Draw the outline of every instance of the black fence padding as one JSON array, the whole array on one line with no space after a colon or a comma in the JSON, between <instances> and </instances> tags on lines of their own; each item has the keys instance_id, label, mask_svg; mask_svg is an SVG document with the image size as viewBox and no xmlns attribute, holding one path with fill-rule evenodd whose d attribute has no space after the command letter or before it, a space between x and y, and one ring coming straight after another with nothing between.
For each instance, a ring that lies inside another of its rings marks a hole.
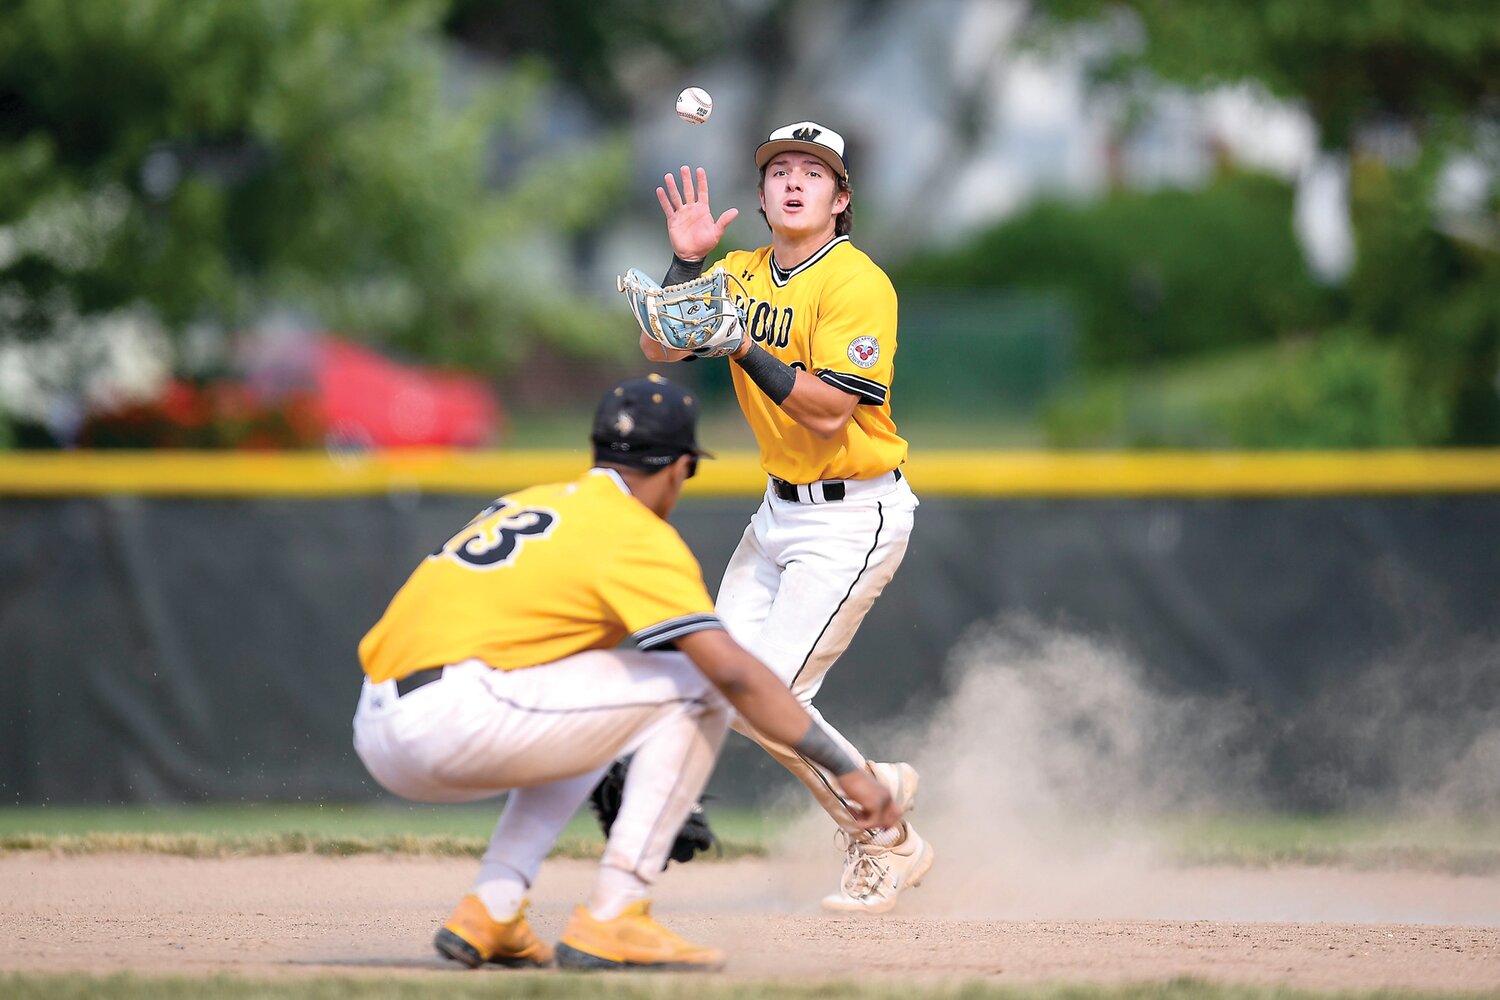
<instances>
[{"instance_id":1,"label":"black fence padding","mask_svg":"<svg viewBox=\"0 0 1500 1000\"><path fill-rule=\"evenodd\" d=\"M13 804L135 802L350 801L384 797L351 751L350 724L360 682L356 644L414 565L483 506L489 498L405 495L327 500L180 500L133 497L0 500L0 801ZM1296 769L1319 751L1317 732L1296 733L1300 708L1386 652L1420 640L1435 648L1500 632L1500 495L1230 500L925 500L905 563L828 679L817 701L825 716L852 735L877 740L884 728L915 725L948 692L947 653L972 626L1020 612L1122 647L1164 689L1241 695L1280 731L1282 768ZM755 503L754 499L688 500L672 516L715 585ZM753 800L784 776L752 743L731 736L710 790L731 801ZM1444 665L1425 665L1440 688ZM1469 699L1496 696L1470 684Z\"/></svg>"}]
</instances>

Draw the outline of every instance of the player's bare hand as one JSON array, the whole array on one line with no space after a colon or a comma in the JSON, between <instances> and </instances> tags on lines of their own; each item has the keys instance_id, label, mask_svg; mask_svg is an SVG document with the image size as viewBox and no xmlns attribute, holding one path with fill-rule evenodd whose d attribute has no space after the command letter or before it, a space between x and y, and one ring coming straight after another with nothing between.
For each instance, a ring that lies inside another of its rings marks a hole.
<instances>
[{"instance_id":1,"label":"player's bare hand","mask_svg":"<svg viewBox=\"0 0 1500 1000\"><path fill-rule=\"evenodd\" d=\"M668 235L673 251L679 258L692 261L704 259L720 241L728 224L738 216L738 209L730 208L715 219L709 201L708 179L704 168L697 168L696 173L685 165L680 168L681 188L673 173L664 175L664 185L657 188L656 193L667 220Z\"/></svg>"},{"instance_id":2,"label":"player's bare hand","mask_svg":"<svg viewBox=\"0 0 1500 1000\"><path fill-rule=\"evenodd\" d=\"M861 828L873 830L895 826L901 821L902 812L886 788L872 777L863 767L837 778L840 788L853 807L851 811Z\"/></svg>"}]
</instances>

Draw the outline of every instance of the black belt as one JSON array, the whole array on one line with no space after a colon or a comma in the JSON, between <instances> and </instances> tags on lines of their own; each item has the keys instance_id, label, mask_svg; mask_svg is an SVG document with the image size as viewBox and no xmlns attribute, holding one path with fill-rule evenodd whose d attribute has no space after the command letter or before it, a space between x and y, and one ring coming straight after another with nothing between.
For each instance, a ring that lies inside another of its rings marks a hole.
<instances>
[{"instance_id":1,"label":"black belt","mask_svg":"<svg viewBox=\"0 0 1500 1000\"><path fill-rule=\"evenodd\" d=\"M834 502L841 501L845 498L846 490L843 481L822 481L811 486L819 489L825 502ZM800 499L797 485L775 477L771 477L772 487L777 497L785 501L796 502Z\"/></svg>"},{"instance_id":2,"label":"black belt","mask_svg":"<svg viewBox=\"0 0 1500 1000\"><path fill-rule=\"evenodd\" d=\"M443 667L420 669L396 681L396 688L399 696L404 696L425 685L439 679L443 676Z\"/></svg>"},{"instance_id":3,"label":"black belt","mask_svg":"<svg viewBox=\"0 0 1500 1000\"><path fill-rule=\"evenodd\" d=\"M812 484L812 488L821 490L824 502L837 502L845 499L846 489L844 482L831 480ZM780 499L791 502L799 501L798 485L773 476L770 479L774 493ZM894 480L899 482L902 478L902 472L898 469L894 471Z\"/></svg>"}]
</instances>

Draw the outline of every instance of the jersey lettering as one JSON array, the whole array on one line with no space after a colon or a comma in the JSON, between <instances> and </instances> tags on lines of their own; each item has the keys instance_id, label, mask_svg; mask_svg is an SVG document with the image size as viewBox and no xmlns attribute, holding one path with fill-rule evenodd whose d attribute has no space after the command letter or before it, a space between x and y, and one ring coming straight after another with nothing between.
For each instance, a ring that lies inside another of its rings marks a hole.
<instances>
[{"instance_id":1,"label":"jersey lettering","mask_svg":"<svg viewBox=\"0 0 1500 1000\"><path fill-rule=\"evenodd\" d=\"M748 321L749 331L752 341L776 348L786 348L790 342L790 334L794 318L793 309L789 306L778 309L769 302L758 300L752 297L745 305Z\"/></svg>"},{"instance_id":2,"label":"jersey lettering","mask_svg":"<svg viewBox=\"0 0 1500 1000\"><path fill-rule=\"evenodd\" d=\"M481 525L488 515L504 511L508 505L502 501L498 501L428 558L450 557L466 568L488 570L508 565L514 561L527 538L546 539L559 522L554 512L539 508L520 508L491 524Z\"/></svg>"},{"instance_id":3,"label":"jersey lettering","mask_svg":"<svg viewBox=\"0 0 1500 1000\"><path fill-rule=\"evenodd\" d=\"M862 402L840 433L822 439L764 394L739 366L729 366L735 393L758 446L762 467L770 474L794 483L825 479L862 479L877 476L903 464L907 444L897 431L888 400L897 337L897 297L887 275L845 237L837 237L791 270L778 268L771 247L731 252L721 262L726 270L741 276L744 286L735 299L745 310L748 339L786 364L801 363L794 371L824 372L825 382L859 397Z\"/></svg>"}]
</instances>

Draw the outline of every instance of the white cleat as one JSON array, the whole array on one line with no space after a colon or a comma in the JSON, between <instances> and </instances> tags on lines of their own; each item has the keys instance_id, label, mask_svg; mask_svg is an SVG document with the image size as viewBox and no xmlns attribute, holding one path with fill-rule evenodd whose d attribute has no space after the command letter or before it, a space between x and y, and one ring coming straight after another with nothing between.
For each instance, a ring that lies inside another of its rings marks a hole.
<instances>
[{"instance_id":1,"label":"white cleat","mask_svg":"<svg viewBox=\"0 0 1500 1000\"><path fill-rule=\"evenodd\" d=\"M918 886L932 866L934 855L932 848L915 831L909 823L903 823L904 837L900 843L889 847L857 842L848 837L846 861L839 891L824 897L822 903L823 909L838 912L886 913L894 908L899 894L906 889Z\"/></svg>"}]
</instances>

